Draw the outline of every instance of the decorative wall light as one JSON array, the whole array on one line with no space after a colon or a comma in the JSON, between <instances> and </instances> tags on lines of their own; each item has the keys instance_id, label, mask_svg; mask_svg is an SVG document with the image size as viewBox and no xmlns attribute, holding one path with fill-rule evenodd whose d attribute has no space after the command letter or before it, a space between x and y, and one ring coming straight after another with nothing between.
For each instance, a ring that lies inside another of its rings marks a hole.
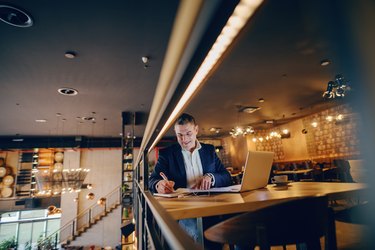
<instances>
[{"instance_id":1,"label":"decorative wall light","mask_svg":"<svg viewBox=\"0 0 375 250\"><path fill-rule=\"evenodd\" d=\"M244 136L248 134L253 134L254 132L254 131L253 127L249 126L244 127L240 126L236 126L234 129L233 127L229 133L233 138L236 138L238 136L242 136L240 135Z\"/></svg>"},{"instance_id":2,"label":"decorative wall light","mask_svg":"<svg viewBox=\"0 0 375 250\"><path fill-rule=\"evenodd\" d=\"M104 206L106 202L106 198L103 197L101 198L97 201L97 204Z\"/></svg>"},{"instance_id":3,"label":"decorative wall light","mask_svg":"<svg viewBox=\"0 0 375 250\"><path fill-rule=\"evenodd\" d=\"M251 140L255 143L258 142L268 141L277 139L288 138L290 137L290 132L287 130L283 130L287 133L281 133L274 131L272 131L268 134L264 136L266 137L261 136L259 137L255 137Z\"/></svg>"},{"instance_id":4,"label":"decorative wall light","mask_svg":"<svg viewBox=\"0 0 375 250\"><path fill-rule=\"evenodd\" d=\"M327 88L325 92L323 94L323 98L328 99L336 98L341 98L345 96L346 92L346 91L350 90L349 82L341 75L339 74L338 76L337 74L334 81L329 81L327 84Z\"/></svg>"},{"instance_id":5,"label":"decorative wall light","mask_svg":"<svg viewBox=\"0 0 375 250\"><path fill-rule=\"evenodd\" d=\"M62 210L61 209L56 207L57 206L52 205L48 207L47 210L47 216L53 215L56 214L61 214L62 212Z\"/></svg>"},{"instance_id":6,"label":"decorative wall light","mask_svg":"<svg viewBox=\"0 0 375 250\"><path fill-rule=\"evenodd\" d=\"M93 200L95 198L95 194L91 192L87 194L86 197L87 200Z\"/></svg>"}]
</instances>

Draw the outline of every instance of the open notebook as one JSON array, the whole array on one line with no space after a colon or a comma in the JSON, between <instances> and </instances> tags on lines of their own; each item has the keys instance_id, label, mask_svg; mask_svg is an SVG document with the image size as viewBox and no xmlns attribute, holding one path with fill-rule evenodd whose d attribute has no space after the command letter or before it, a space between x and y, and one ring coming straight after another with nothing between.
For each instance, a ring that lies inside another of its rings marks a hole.
<instances>
[{"instance_id":1,"label":"open notebook","mask_svg":"<svg viewBox=\"0 0 375 250\"><path fill-rule=\"evenodd\" d=\"M246 158L245 167L242 179L241 184L224 187L214 188L207 190L203 190L184 188L178 188L175 192L168 194L161 194L155 193L154 195L166 197L176 197L182 194L191 193L196 193L231 192L235 193L248 191L265 187L268 183L270 173L272 165L274 154L273 152L259 151L248 151Z\"/></svg>"}]
</instances>

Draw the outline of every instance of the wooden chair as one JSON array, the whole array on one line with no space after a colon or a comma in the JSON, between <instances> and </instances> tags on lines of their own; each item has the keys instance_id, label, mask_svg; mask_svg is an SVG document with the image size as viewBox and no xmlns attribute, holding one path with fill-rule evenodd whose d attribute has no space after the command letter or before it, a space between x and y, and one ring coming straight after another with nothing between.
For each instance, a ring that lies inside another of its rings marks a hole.
<instances>
[{"instance_id":1,"label":"wooden chair","mask_svg":"<svg viewBox=\"0 0 375 250\"><path fill-rule=\"evenodd\" d=\"M262 249L270 249L270 246L285 246L291 244L297 244L297 250L305 244L307 249L321 249L320 242L320 237L325 236L325 249L337 249L334 219L332 210L328 206L328 200L326 196L313 196L315 197L299 198L286 201L264 208L254 211L241 214L226 220L206 230L204 234L208 240L220 243L244 246L253 248L258 245Z\"/></svg>"}]
</instances>

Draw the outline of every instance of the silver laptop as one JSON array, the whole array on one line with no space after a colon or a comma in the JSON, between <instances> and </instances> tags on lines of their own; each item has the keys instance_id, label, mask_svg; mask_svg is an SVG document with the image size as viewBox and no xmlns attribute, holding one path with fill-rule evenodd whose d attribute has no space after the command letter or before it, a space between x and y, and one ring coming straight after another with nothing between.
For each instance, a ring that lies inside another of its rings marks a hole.
<instances>
[{"instance_id":1,"label":"silver laptop","mask_svg":"<svg viewBox=\"0 0 375 250\"><path fill-rule=\"evenodd\" d=\"M241 192L258 189L265 187L268 183L269 178L273 160L274 154L273 152L259 151L248 151L245 164L245 167L241 183L242 184L225 187L213 188L207 190L187 189L183 189L183 191L196 193L205 192Z\"/></svg>"}]
</instances>

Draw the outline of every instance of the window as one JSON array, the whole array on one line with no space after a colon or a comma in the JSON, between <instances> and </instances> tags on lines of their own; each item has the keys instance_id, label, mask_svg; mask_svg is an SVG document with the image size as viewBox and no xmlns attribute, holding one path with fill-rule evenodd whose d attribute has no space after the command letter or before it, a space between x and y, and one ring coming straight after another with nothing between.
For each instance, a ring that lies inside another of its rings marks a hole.
<instances>
[{"instance_id":1,"label":"window","mask_svg":"<svg viewBox=\"0 0 375 250\"><path fill-rule=\"evenodd\" d=\"M44 218L46 217L46 213L45 210L29 210L27 211L21 211L21 215L20 218L23 219L27 219L40 218Z\"/></svg>"},{"instance_id":2,"label":"window","mask_svg":"<svg viewBox=\"0 0 375 250\"><path fill-rule=\"evenodd\" d=\"M25 211L7 212L0 215L0 241L11 239L13 237L15 237L18 243L19 248L22 249L27 245L35 245L40 237L45 237L57 231L60 227L60 220L61 214L56 215L48 217L47 216L46 210L31 210Z\"/></svg>"},{"instance_id":3,"label":"window","mask_svg":"<svg viewBox=\"0 0 375 250\"><path fill-rule=\"evenodd\" d=\"M18 223L9 223L5 224L1 224L0 227L0 241L6 240L11 238L15 236L17 232L17 227Z\"/></svg>"}]
</instances>

